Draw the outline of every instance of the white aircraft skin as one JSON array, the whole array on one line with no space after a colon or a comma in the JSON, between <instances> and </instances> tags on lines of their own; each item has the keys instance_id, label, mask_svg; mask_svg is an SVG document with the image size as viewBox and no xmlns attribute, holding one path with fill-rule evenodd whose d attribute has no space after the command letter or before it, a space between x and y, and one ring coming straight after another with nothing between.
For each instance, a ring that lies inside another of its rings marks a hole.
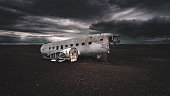
<instances>
[{"instance_id":1,"label":"white aircraft skin","mask_svg":"<svg viewBox=\"0 0 170 96\"><path fill-rule=\"evenodd\" d=\"M79 38L75 38L61 41L54 42L45 44L41 46L40 50L43 57L43 58L50 59L52 60L50 61L55 61L62 62L66 60L70 60L72 62L77 61L78 55L97 56L97 58L98 58L102 57L100 55L109 53L110 47L110 45L118 45L120 41L118 39L119 35L118 34L104 33L102 34L97 34L93 35L85 36Z\"/></svg>"}]
</instances>

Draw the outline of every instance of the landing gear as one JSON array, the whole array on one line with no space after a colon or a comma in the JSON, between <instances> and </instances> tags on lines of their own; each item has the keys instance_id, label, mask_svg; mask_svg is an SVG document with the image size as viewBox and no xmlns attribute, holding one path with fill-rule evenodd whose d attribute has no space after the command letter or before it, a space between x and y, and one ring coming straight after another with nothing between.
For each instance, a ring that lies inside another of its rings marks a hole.
<instances>
[{"instance_id":1,"label":"landing gear","mask_svg":"<svg viewBox=\"0 0 170 96\"><path fill-rule=\"evenodd\" d=\"M98 60L103 62L103 61L107 63L108 63L107 60L107 54L98 54L96 57Z\"/></svg>"},{"instance_id":2,"label":"landing gear","mask_svg":"<svg viewBox=\"0 0 170 96\"><path fill-rule=\"evenodd\" d=\"M60 52L56 53L56 58L58 62L62 62L66 60L71 60L69 61L73 62L77 61L78 57L78 50L75 48L70 48L65 50L64 50Z\"/></svg>"},{"instance_id":3,"label":"landing gear","mask_svg":"<svg viewBox=\"0 0 170 96\"><path fill-rule=\"evenodd\" d=\"M58 62L62 62L65 61L66 55L64 53L60 52L59 52L57 53L56 54L57 60Z\"/></svg>"}]
</instances>

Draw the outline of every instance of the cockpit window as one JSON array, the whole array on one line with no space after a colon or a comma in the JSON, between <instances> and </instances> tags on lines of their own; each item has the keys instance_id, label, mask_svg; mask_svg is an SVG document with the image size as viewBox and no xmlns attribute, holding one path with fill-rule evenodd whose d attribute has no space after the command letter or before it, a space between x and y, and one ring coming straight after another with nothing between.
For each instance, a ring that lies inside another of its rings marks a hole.
<instances>
[{"instance_id":1,"label":"cockpit window","mask_svg":"<svg viewBox=\"0 0 170 96\"><path fill-rule=\"evenodd\" d=\"M102 39L99 40L102 41L103 41L103 37Z\"/></svg>"},{"instance_id":2,"label":"cockpit window","mask_svg":"<svg viewBox=\"0 0 170 96\"><path fill-rule=\"evenodd\" d=\"M70 47L74 46L72 45L74 44L70 44Z\"/></svg>"},{"instance_id":3,"label":"cockpit window","mask_svg":"<svg viewBox=\"0 0 170 96\"><path fill-rule=\"evenodd\" d=\"M113 37L111 35L109 38L108 36L109 42L113 42Z\"/></svg>"},{"instance_id":4,"label":"cockpit window","mask_svg":"<svg viewBox=\"0 0 170 96\"><path fill-rule=\"evenodd\" d=\"M76 43L76 47L77 46L80 44Z\"/></svg>"}]
</instances>

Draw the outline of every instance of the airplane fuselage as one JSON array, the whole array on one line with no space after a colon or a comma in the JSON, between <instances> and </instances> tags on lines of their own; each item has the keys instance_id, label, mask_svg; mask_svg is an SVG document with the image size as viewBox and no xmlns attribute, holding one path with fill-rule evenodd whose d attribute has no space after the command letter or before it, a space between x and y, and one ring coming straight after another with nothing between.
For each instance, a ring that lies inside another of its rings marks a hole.
<instances>
[{"instance_id":1,"label":"airplane fuselage","mask_svg":"<svg viewBox=\"0 0 170 96\"><path fill-rule=\"evenodd\" d=\"M76 48L78 50L78 54L81 55L94 55L106 53L109 53L109 49L111 49L109 47L110 43L109 38L115 39L114 38L114 37L118 37L118 35L116 34L114 35L109 33L106 33L102 34L97 34L93 35L85 36L79 38L75 38L62 41L59 41L55 42L42 45L41 49L40 50L42 54L46 54L45 58L49 59L53 59L57 58L56 53L61 52L66 49L71 48ZM118 44L118 41L117 42Z\"/></svg>"}]
</instances>

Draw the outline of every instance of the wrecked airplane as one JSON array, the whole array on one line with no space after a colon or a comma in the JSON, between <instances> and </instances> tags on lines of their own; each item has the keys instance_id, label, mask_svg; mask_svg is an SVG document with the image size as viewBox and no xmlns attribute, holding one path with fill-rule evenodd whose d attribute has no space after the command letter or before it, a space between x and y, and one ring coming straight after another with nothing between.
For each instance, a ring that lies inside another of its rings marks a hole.
<instances>
[{"instance_id":1,"label":"wrecked airplane","mask_svg":"<svg viewBox=\"0 0 170 96\"><path fill-rule=\"evenodd\" d=\"M119 38L118 40L119 35L118 34L104 33L102 34L98 34L86 36L78 38L76 38L60 41L49 43L42 45L40 49L41 53L43 58L48 59L52 60L50 61L55 61L62 62L66 60L71 60L69 61L74 62L78 60L78 56L80 55L91 56L96 56L97 59L99 59L104 55L106 56L109 51L110 51L110 47L111 45L115 46L119 44L120 42Z\"/></svg>"}]
</instances>

